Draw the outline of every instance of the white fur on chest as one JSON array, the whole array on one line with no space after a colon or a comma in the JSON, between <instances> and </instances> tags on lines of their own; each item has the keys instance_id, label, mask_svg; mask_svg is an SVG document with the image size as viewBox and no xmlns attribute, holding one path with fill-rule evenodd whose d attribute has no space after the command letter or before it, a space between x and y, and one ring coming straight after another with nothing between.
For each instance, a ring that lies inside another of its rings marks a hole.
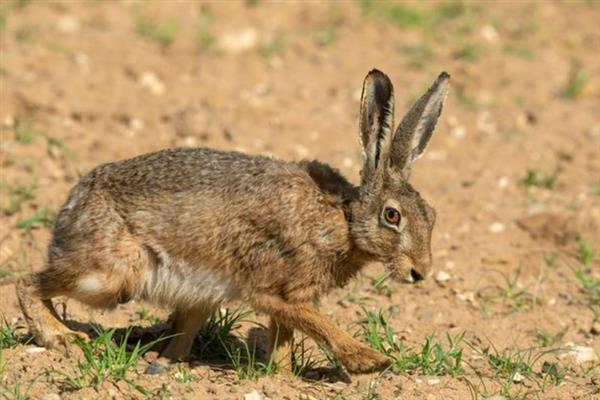
<instances>
[{"instance_id":1,"label":"white fur on chest","mask_svg":"<svg viewBox=\"0 0 600 400\"><path fill-rule=\"evenodd\" d=\"M237 295L237 291L231 280L209 266L205 265L190 265L186 262L173 260L165 253L160 253L159 262L149 267L144 276L141 291L141 298L161 306L180 307L191 307L204 303L216 305L235 299Z\"/></svg>"}]
</instances>

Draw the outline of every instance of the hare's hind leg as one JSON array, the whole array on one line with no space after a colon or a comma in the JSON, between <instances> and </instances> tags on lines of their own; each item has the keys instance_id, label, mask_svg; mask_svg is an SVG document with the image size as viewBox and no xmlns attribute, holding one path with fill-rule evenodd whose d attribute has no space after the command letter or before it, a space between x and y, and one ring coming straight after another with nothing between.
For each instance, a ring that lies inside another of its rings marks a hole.
<instances>
[{"instance_id":1,"label":"hare's hind leg","mask_svg":"<svg viewBox=\"0 0 600 400\"><path fill-rule=\"evenodd\" d=\"M292 346L293 336L293 328L291 328L285 324L271 317L269 328L269 336L268 359L273 361L283 373L292 373L292 356L293 350Z\"/></svg>"},{"instance_id":2,"label":"hare's hind leg","mask_svg":"<svg viewBox=\"0 0 600 400\"><path fill-rule=\"evenodd\" d=\"M308 303L289 303L282 299L275 296L260 296L254 300L254 305L257 309L267 313L277 320L290 327L300 330L330 348L334 355L351 373L368 373L385 369L390 365L390 360L384 355L361 343L339 328Z\"/></svg>"},{"instance_id":3,"label":"hare's hind leg","mask_svg":"<svg viewBox=\"0 0 600 400\"><path fill-rule=\"evenodd\" d=\"M183 360L188 357L195 337L201 327L214 311L215 307L209 304L201 304L191 308L178 308L174 311L172 319L172 326L168 336L172 336L160 354L160 357L150 365L148 367L145 372L148 374L158 374L167 370L170 363Z\"/></svg>"},{"instance_id":4,"label":"hare's hind leg","mask_svg":"<svg viewBox=\"0 0 600 400\"><path fill-rule=\"evenodd\" d=\"M72 331L63 323L52 305L51 298L61 294L62 285L53 283L51 279L47 279L46 270L30 274L20 279L16 286L17 295L20 307L36 343L41 346L49 348L54 348L58 346L67 346L74 338L87 339L87 334L80 332Z\"/></svg>"}]
</instances>

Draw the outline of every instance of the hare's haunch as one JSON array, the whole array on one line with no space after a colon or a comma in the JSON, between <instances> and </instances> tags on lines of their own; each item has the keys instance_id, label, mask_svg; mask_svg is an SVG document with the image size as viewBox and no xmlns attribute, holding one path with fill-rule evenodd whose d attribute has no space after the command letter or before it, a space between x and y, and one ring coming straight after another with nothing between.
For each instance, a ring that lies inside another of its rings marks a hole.
<instances>
[{"instance_id":1,"label":"hare's haunch","mask_svg":"<svg viewBox=\"0 0 600 400\"><path fill-rule=\"evenodd\" d=\"M237 299L270 316L271 351L275 360L289 367L293 330L297 328L328 347L349 372L368 372L386 368L390 360L346 334L312 306L314 300L332 288L342 286L368 262L380 261L393 277L410 283L427 277L431 263L430 241L436 213L408 183L412 163L424 153L441 111L450 77L444 72L410 110L394 131L394 91L388 76L374 69L367 75L363 88L359 122L364 161L359 188L352 185L336 170L317 161L286 162L270 158L201 148L165 150L99 166L89 173L73 189L57 217L45 268L18 281L17 290L20 306L37 344L49 347L68 344L70 338L85 336L66 327L55 311L50 299L63 295L93 306L109 308L136 298L173 308L172 338L161 353L161 362L186 358L198 329L218 306Z\"/></svg>"}]
</instances>

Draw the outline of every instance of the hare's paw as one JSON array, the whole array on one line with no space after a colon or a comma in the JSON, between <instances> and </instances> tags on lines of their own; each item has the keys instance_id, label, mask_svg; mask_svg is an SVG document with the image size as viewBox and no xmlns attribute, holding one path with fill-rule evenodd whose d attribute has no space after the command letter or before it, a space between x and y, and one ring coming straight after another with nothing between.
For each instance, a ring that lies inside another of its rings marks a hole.
<instances>
[{"instance_id":1,"label":"hare's paw","mask_svg":"<svg viewBox=\"0 0 600 400\"><path fill-rule=\"evenodd\" d=\"M79 351L79 347L74 343L77 341L89 341L89 336L82 332L76 331L72 331L67 328L64 329L47 331L35 336L35 342L39 345L48 349L64 351L66 355L70 355L71 353Z\"/></svg>"},{"instance_id":2,"label":"hare's paw","mask_svg":"<svg viewBox=\"0 0 600 400\"><path fill-rule=\"evenodd\" d=\"M83 341L89 341L89 336L83 332L68 330L70 329L63 329L55 331L47 331L36 337L36 342L40 345L49 349L68 348L72 346L74 341L78 340Z\"/></svg>"},{"instance_id":3,"label":"hare's paw","mask_svg":"<svg viewBox=\"0 0 600 400\"><path fill-rule=\"evenodd\" d=\"M383 370L391 364L391 360L386 356L366 346L361 346L358 348L354 349L341 359L340 360L342 363L350 373L369 373Z\"/></svg>"}]
</instances>

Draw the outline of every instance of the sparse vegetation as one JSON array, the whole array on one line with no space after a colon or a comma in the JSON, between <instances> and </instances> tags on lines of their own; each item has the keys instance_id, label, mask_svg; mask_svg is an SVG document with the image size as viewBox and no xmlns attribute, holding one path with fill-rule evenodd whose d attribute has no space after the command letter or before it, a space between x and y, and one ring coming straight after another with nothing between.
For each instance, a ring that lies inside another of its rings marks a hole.
<instances>
[{"instance_id":1,"label":"sparse vegetation","mask_svg":"<svg viewBox=\"0 0 600 400\"><path fill-rule=\"evenodd\" d=\"M564 97L570 100L576 100L580 97L583 92L588 81L588 74L583 68L582 64L577 61L573 61L571 64L570 70L567 82L562 92Z\"/></svg>"},{"instance_id":2,"label":"sparse vegetation","mask_svg":"<svg viewBox=\"0 0 600 400\"><path fill-rule=\"evenodd\" d=\"M196 352L203 357L212 358L223 358L231 355L231 346L236 340L233 332L240 327L242 323L248 321L248 317L253 313L239 309L229 310L231 309L218 309L203 326L198 335Z\"/></svg>"},{"instance_id":3,"label":"sparse vegetation","mask_svg":"<svg viewBox=\"0 0 600 400\"><path fill-rule=\"evenodd\" d=\"M595 256L594 252L586 240L580 235L578 235L577 240L579 257L584 266L588 266L591 264Z\"/></svg>"},{"instance_id":4,"label":"sparse vegetation","mask_svg":"<svg viewBox=\"0 0 600 400\"><path fill-rule=\"evenodd\" d=\"M196 38L197 46L200 50L204 50L210 47L214 44L215 38L210 32L210 26L213 19L212 15L208 9L204 8L201 11L198 21L196 29Z\"/></svg>"},{"instance_id":5,"label":"sparse vegetation","mask_svg":"<svg viewBox=\"0 0 600 400\"><path fill-rule=\"evenodd\" d=\"M548 174L538 170L534 169L529 169L526 173L521 180L521 184L526 187L539 187L549 189L553 189L556 187L559 170L557 168L552 174Z\"/></svg>"},{"instance_id":6,"label":"sparse vegetation","mask_svg":"<svg viewBox=\"0 0 600 400\"><path fill-rule=\"evenodd\" d=\"M10 326L8 322L4 319L0 326L0 349L15 347L21 342L22 338L15 330L14 328Z\"/></svg>"},{"instance_id":7,"label":"sparse vegetation","mask_svg":"<svg viewBox=\"0 0 600 400\"><path fill-rule=\"evenodd\" d=\"M272 375L278 369L272 358L265 361L260 360L257 355L256 343L249 344L247 341L242 341L240 345L232 346L231 343L222 343L223 348L226 349L227 356L231 362L236 373L239 379L249 379L253 380L265 376Z\"/></svg>"},{"instance_id":8,"label":"sparse vegetation","mask_svg":"<svg viewBox=\"0 0 600 400\"><path fill-rule=\"evenodd\" d=\"M363 15L388 22L399 27L420 27L426 32L431 32L434 27L446 21L457 19L465 14L469 11L469 7L462 2L456 1L447 2L431 5L425 8L418 8L400 3L389 1L361 0L361 8Z\"/></svg>"},{"instance_id":9,"label":"sparse vegetation","mask_svg":"<svg viewBox=\"0 0 600 400\"><path fill-rule=\"evenodd\" d=\"M140 12L137 12L135 20L135 30L140 35L154 41L163 46L169 46L174 41L179 30L179 21L173 17L169 17L159 20L150 17Z\"/></svg>"},{"instance_id":10,"label":"sparse vegetation","mask_svg":"<svg viewBox=\"0 0 600 400\"><path fill-rule=\"evenodd\" d=\"M12 215L21 210L24 204L33 200L36 198L35 192L37 185L37 181L34 176L32 180L29 184L16 183L12 185L4 182L0 183L0 189L8 194L8 203L4 209L5 214Z\"/></svg>"},{"instance_id":11,"label":"sparse vegetation","mask_svg":"<svg viewBox=\"0 0 600 400\"><path fill-rule=\"evenodd\" d=\"M123 381L146 396L147 391L129 376L136 371L138 362L141 356L156 344L160 339L143 345L138 341L131 349L128 340L132 330L128 330L116 344L114 338L116 330L112 329L104 331L97 329L97 337L87 342L76 339L75 344L83 351L83 360L76 362L76 374L70 375L57 370L52 371L63 378L63 384L67 387L77 390L90 386L97 388L105 381L119 382Z\"/></svg>"},{"instance_id":12,"label":"sparse vegetation","mask_svg":"<svg viewBox=\"0 0 600 400\"><path fill-rule=\"evenodd\" d=\"M460 345L463 340L464 332L454 336L446 334L446 346L435 339L433 334L426 337L425 341L418 351L406 348L403 343L399 341L396 334L389 325L381 310L376 313L363 308L364 317L359 323L361 330L361 334L373 348L391 357L393 361L391 370L396 373L419 373L427 375L446 375L456 376L463 371L462 361L463 353Z\"/></svg>"},{"instance_id":13,"label":"sparse vegetation","mask_svg":"<svg viewBox=\"0 0 600 400\"><path fill-rule=\"evenodd\" d=\"M542 329L537 328L532 332L534 336L536 343L541 347L551 347L560 342L567 332L570 327L567 326L557 332L553 333Z\"/></svg>"},{"instance_id":14,"label":"sparse vegetation","mask_svg":"<svg viewBox=\"0 0 600 400\"><path fill-rule=\"evenodd\" d=\"M160 319L152 314L147 308L143 306L139 310L135 312L135 316L137 320L148 323L150 325L155 325L159 323L160 323Z\"/></svg>"},{"instance_id":15,"label":"sparse vegetation","mask_svg":"<svg viewBox=\"0 0 600 400\"><path fill-rule=\"evenodd\" d=\"M520 288L519 283L519 278L522 270L519 267L513 275L509 275L499 272L504 281L504 285L496 285L485 287L478 292L483 301L484 310L488 315L490 312L490 306L495 303L499 303L506 308L508 313L511 313L529 309L539 303L539 299L527 291L527 288Z\"/></svg>"},{"instance_id":16,"label":"sparse vegetation","mask_svg":"<svg viewBox=\"0 0 600 400\"><path fill-rule=\"evenodd\" d=\"M52 227L56 216L54 210L46 208L40 212L30 217L25 218L18 221L15 227L26 231L42 226L48 228Z\"/></svg>"},{"instance_id":17,"label":"sparse vegetation","mask_svg":"<svg viewBox=\"0 0 600 400\"><path fill-rule=\"evenodd\" d=\"M24 120L17 118L15 121L14 132L15 138L20 144L27 145L32 143L39 134L38 133L33 126L33 122L29 120Z\"/></svg>"}]
</instances>

